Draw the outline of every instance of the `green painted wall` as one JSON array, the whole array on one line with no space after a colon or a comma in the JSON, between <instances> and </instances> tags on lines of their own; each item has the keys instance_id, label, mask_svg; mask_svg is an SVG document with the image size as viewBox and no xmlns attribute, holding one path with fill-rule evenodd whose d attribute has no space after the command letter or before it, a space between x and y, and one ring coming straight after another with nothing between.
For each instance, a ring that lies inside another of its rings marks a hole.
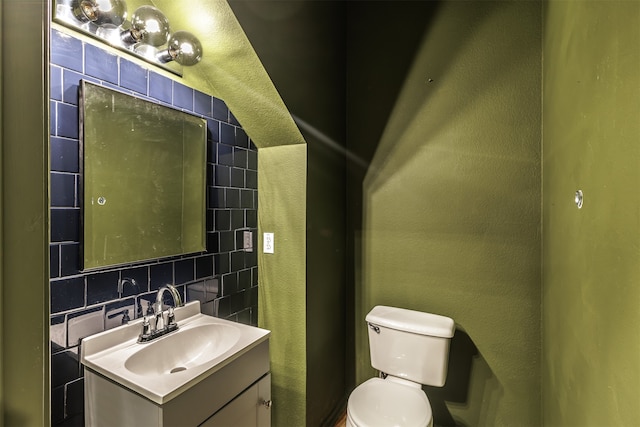
<instances>
[{"instance_id":1,"label":"green painted wall","mask_svg":"<svg viewBox=\"0 0 640 427\"><path fill-rule=\"evenodd\" d=\"M543 411L545 426L638 426L640 415L640 223L640 57L640 1L548 1L544 6L543 171ZM579 211L574 203L574 192L579 189L584 192L584 206Z\"/></svg>"},{"instance_id":2,"label":"green painted wall","mask_svg":"<svg viewBox=\"0 0 640 427\"><path fill-rule=\"evenodd\" d=\"M395 43L396 49L413 48L398 93L384 117L385 107L349 96L348 102L357 103L359 122L349 124L348 150L365 153L373 143L376 148L362 186L361 262L356 267L356 363L358 383L371 375L364 315L376 304L387 304L451 316L466 334L458 332L454 354L462 357L451 364L452 380L442 391L428 389L437 424L458 423L469 426L540 426L540 166L541 6L539 2L477 2L443 2L437 9L423 10L410 2L358 2L350 12L355 19L365 13L385 24L384 37L394 40L397 29L419 24L422 37L412 46ZM385 74L374 67L394 68L399 65L368 43L368 34L355 35L350 46L360 62L349 62L349 93L374 97L379 87L385 86ZM359 139L357 135L372 135L353 126L375 126L382 119L384 124L379 140ZM411 16L422 12L422 24ZM441 404L446 399L448 410Z\"/></svg>"},{"instance_id":3,"label":"green painted wall","mask_svg":"<svg viewBox=\"0 0 640 427\"><path fill-rule=\"evenodd\" d=\"M48 349L49 311L48 277L49 250L48 245L49 226L48 215L48 71L47 32L42 30L47 18L47 7L43 1L0 0L2 37L0 48L2 85L0 90L1 130L1 197L2 215L0 285L2 304L0 308L2 331L1 413L0 425L14 426L23 425L41 426L49 423Z\"/></svg>"},{"instance_id":4,"label":"green painted wall","mask_svg":"<svg viewBox=\"0 0 640 427\"><path fill-rule=\"evenodd\" d=\"M306 422L306 378L307 374L306 353L306 278L305 247L306 204L303 196L306 190L306 164L307 148L305 144L263 148L258 151L259 237L265 232L274 232L274 254L263 254L263 243L260 237L258 248L259 286L259 325L271 331L270 343L272 382L272 399L274 403L272 421L274 426L303 426Z\"/></svg>"}]
</instances>

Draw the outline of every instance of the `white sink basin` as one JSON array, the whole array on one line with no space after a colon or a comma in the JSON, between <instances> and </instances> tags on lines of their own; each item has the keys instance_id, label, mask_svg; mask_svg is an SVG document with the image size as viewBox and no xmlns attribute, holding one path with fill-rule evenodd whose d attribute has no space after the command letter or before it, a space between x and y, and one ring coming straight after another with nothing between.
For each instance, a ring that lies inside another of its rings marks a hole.
<instances>
[{"instance_id":1,"label":"white sink basin","mask_svg":"<svg viewBox=\"0 0 640 427\"><path fill-rule=\"evenodd\" d=\"M223 354L236 344L240 336L240 330L236 325L216 324L203 324L182 328L174 333L142 345L143 347L127 358L124 364L125 368L134 374L146 376L159 376L176 373L202 365Z\"/></svg>"},{"instance_id":2,"label":"white sink basin","mask_svg":"<svg viewBox=\"0 0 640 427\"><path fill-rule=\"evenodd\" d=\"M267 340L270 332L266 330L205 315L200 313L200 302L194 301L174 310L179 329L171 333L146 343L138 343L137 338L142 330L141 319L119 327L85 338L81 346L81 362L89 369L132 390L158 404L164 404L230 363L259 344Z\"/></svg>"}]
</instances>

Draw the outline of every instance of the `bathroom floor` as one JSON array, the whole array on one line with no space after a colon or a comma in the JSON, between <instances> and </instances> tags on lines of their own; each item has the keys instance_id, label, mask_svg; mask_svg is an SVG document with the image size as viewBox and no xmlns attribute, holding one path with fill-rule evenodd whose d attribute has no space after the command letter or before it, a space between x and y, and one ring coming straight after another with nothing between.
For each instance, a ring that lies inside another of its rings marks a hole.
<instances>
[{"instance_id":1,"label":"bathroom floor","mask_svg":"<svg viewBox=\"0 0 640 427\"><path fill-rule=\"evenodd\" d=\"M336 427L345 427L346 425L346 411L339 419L336 423L335 426Z\"/></svg>"}]
</instances>

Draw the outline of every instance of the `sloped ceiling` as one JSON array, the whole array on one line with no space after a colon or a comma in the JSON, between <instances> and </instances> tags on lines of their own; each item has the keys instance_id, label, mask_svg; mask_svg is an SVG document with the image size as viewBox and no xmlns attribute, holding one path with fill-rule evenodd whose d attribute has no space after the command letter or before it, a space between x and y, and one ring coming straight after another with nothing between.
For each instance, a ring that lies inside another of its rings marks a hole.
<instances>
[{"instance_id":1,"label":"sloped ceiling","mask_svg":"<svg viewBox=\"0 0 640 427\"><path fill-rule=\"evenodd\" d=\"M138 1L128 1L129 14L141 4L152 4L162 10L170 20L172 31L186 30L195 34L202 43L204 52L202 61L197 65L183 68L183 81L194 88L224 100L256 145L260 148L282 145L305 143L290 114L228 4L226 0L205 0L197 1L155 0L150 2Z\"/></svg>"}]
</instances>

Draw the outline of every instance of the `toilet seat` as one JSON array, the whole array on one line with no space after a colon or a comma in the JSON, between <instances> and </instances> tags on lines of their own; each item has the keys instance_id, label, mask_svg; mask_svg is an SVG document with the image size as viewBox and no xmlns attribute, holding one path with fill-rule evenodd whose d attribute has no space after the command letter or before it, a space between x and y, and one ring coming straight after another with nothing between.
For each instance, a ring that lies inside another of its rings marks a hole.
<instances>
[{"instance_id":1,"label":"toilet seat","mask_svg":"<svg viewBox=\"0 0 640 427\"><path fill-rule=\"evenodd\" d=\"M347 412L350 423L358 427L426 427L432 425L432 411L426 395L421 388L413 387L378 378L371 378L356 388L351 394L348 401Z\"/></svg>"}]
</instances>

